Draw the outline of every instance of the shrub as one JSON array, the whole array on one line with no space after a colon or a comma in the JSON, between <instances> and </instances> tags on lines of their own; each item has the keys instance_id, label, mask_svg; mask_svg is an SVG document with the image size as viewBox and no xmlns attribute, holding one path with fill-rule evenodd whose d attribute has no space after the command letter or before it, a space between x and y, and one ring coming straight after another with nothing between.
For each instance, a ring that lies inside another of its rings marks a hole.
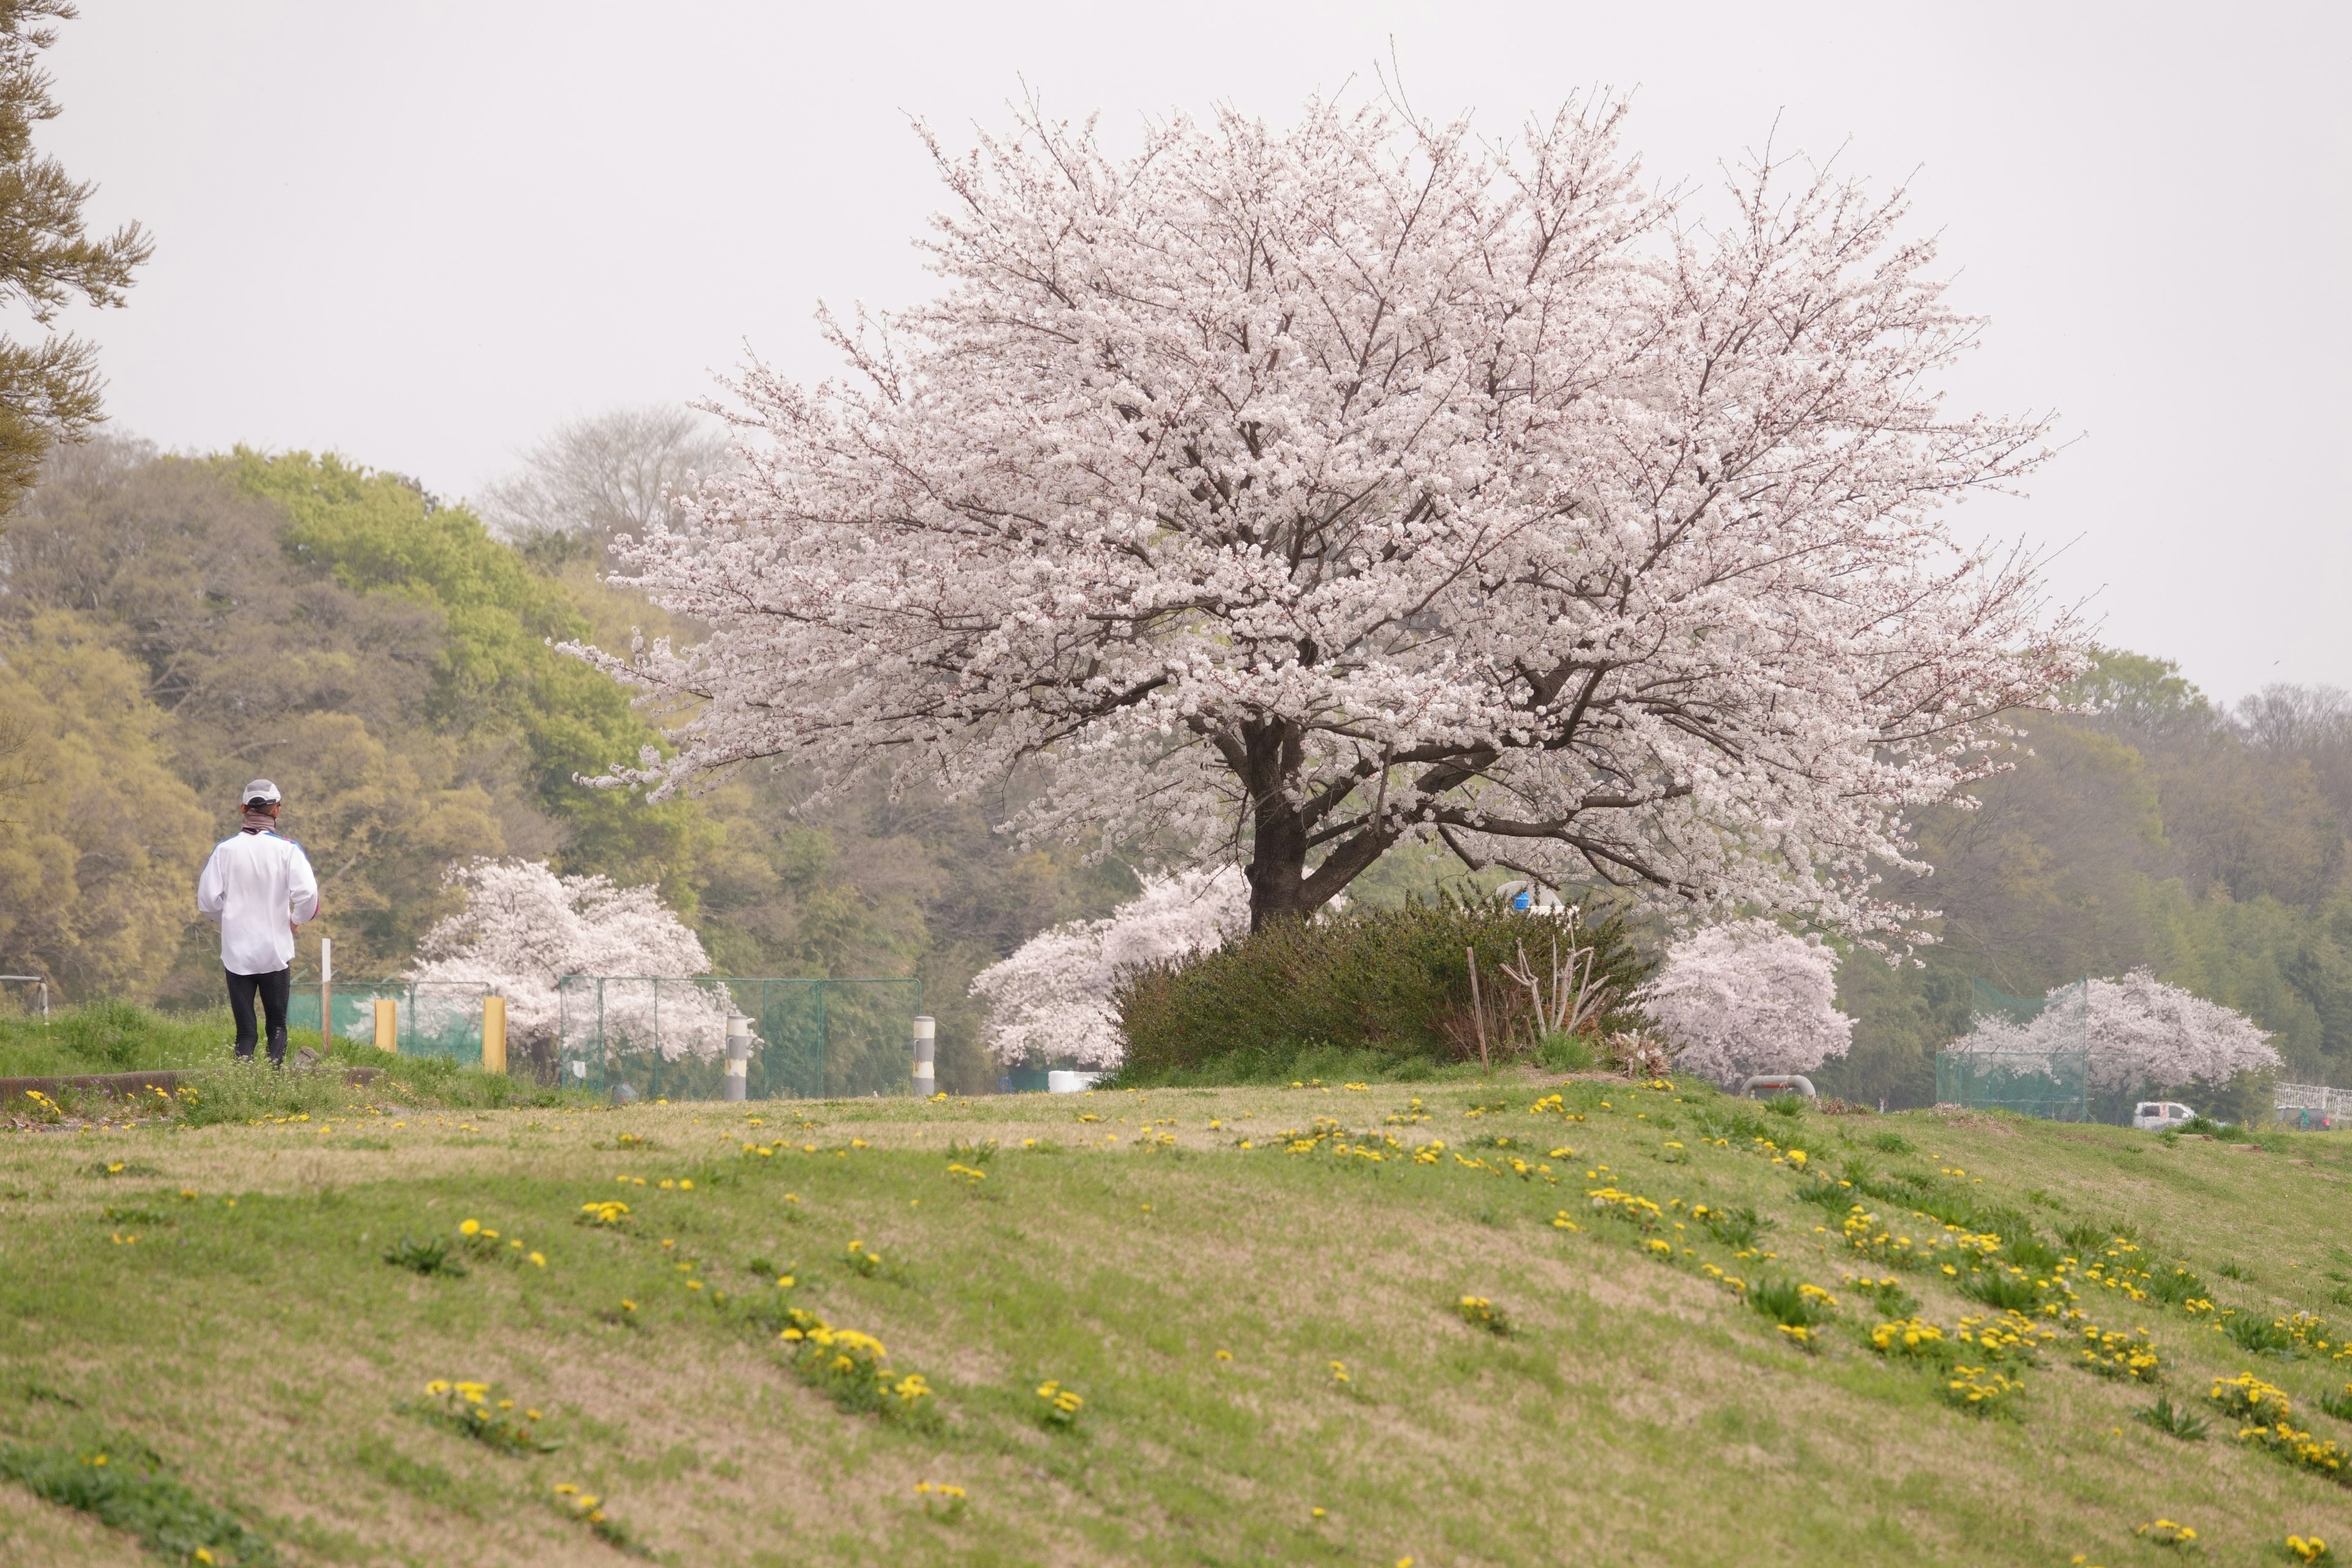
<instances>
[{"instance_id":1,"label":"shrub","mask_svg":"<svg viewBox=\"0 0 2352 1568\"><path fill-rule=\"evenodd\" d=\"M1970 1274L1959 1282L1958 1289L1961 1294L1986 1306L2003 1311L2024 1311L2040 1305L2043 1292L2034 1279L2020 1272L2000 1269L1990 1269Z\"/></svg>"},{"instance_id":2,"label":"shrub","mask_svg":"<svg viewBox=\"0 0 2352 1568\"><path fill-rule=\"evenodd\" d=\"M1554 949L1591 953L1591 981L1621 1002L1644 973L1618 921L1573 930L1554 917L1496 905L1444 900L1393 909L1352 909L1312 921L1281 921L1212 952L1137 972L1118 991L1116 1005L1128 1047L1122 1081L1148 1081L1220 1062L1233 1077L1263 1077L1289 1069L1300 1054L1318 1047L1366 1054L1381 1062L1431 1066L1478 1058L1478 1013L1473 1011L1466 952L1477 952L1481 1001L1490 1057L1537 1056L1562 1062L1572 1055L1564 1042L1545 1043L1530 993L1502 973L1524 955L1548 975ZM1605 1011L1599 1022L1604 1030L1635 1023L1631 1014Z\"/></svg>"},{"instance_id":3,"label":"shrub","mask_svg":"<svg viewBox=\"0 0 2352 1568\"><path fill-rule=\"evenodd\" d=\"M1941 1363L1949 1361L1954 1345L1938 1326L1909 1315L1880 1324L1872 1331L1871 1347L1884 1357Z\"/></svg>"},{"instance_id":4,"label":"shrub","mask_svg":"<svg viewBox=\"0 0 2352 1568\"><path fill-rule=\"evenodd\" d=\"M438 1275L459 1278L465 1277L468 1271L454 1254L452 1245L448 1237L436 1236L420 1239L404 1235L382 1255L385 1262L429 1277Z\"/></svg>"},{"instance_id":5,"label":"shrub","mask_svg":"<svg viewBox=\"0 0 2352 1568\"><path fill-rule=\"evenodd\" d=\"M1760 1216L1750 1207L1743 1206L1716 1210L1700 1205L1706 1211L1699 1216L1706 1230L1718 1243L1742 1250L1753 1247L1772 1222L1769 1218Z\"/></svg>"},{"instance_id":6,"label":"shrub","mask_svg":"<svg viewBox=\"0 0 2352 1568\"><path fill-rule=\"evenodd\" d=\"M2209 1423L2185 1406L2174 1405L2168 1396L2159 1395L2153 1405L2135 1412L2135 1418L2176 1439L2189 1442L2204 1440L2209 1431Z\"/></svg>"},{"instance_id":7,"label":"shrub","mask_svg":"<svg viewBox=\"0 0 2352 1568\"><path fill-rule=\"evenodd\" d=\"M1773 1279L1757 1284L1745 1292L1748 1305L1777 1324L1780 1332L1810 1351L1815 1347L1814 1329L1834 1317L1837 1304L1832 1294L1819 1287L1785 1279Z\"/></svg>"},{"instance_id":8,"label":"shrub","mask_svg":"<svg viewBox=\"0 0 2352 1568\"><path fill-rule=\"evenodd\" d=\"M2291 1357L2297 1348L2297 1341L2284 1322L2242 1314L2227 1319L2223 1325L2227 1337L2246 1353Z\"/></svg>"},{"instance_id":9,"label":"shrub","mask_svg":"<svg viewBox=\"0 0 2352 1568\"><path fill-rule=\"evenodd\" d=\"M515 1455L553 1452L561 1446L539 1437L535 1424L542 1418L541 1411L521 1407L516 1399L494 1397L495 1390L488 1383L435 1379L425 1386L428 1402L412 1407L437 1425L502 1452Z\"/></svg>"},{"instance_id":10,"label":"shrub","mask_svg":"<svg viewBox=\"0 0 2352 1568\"><path fill-rule=\"evenodd\" d=\"M1954 1365L1942 1391L1948 1403L1969 1413L1982 1416L2013 1412L2024 1388L2022 1382L1987 1366Z\"/></svg>"},{"instance_id":11,"label":"shrub","mask_svg":"<svg viewBox=\"0 0 2352 1568\"><path fill-rule=\"evenodd\" d=\"M2253 1376L2251 1373L2242 1373L2233 1378L2214 1380L2207 1398L2224 1413L2247 1422L2285 1424L2292 1415L2290 1401L2283 1390Z\"/></svg>"},{"instance_id":12,"label":"shrub","mask_svg":"<svg viewBox=\"0 0 2352 1568\"><path fill-rule=\"evenodd\" d=\"M1459 1298L1454 1309L1458 1316L1469 1326L1483 1330L1498 1337L1510 1337L1514 1331L1513 1323L1505 1310L1494 1304L1490 1299L1466 1294Z\"/></svg>"},{"instance_id":13,"label":"shrub","mask_svg":"<svg viewBox=\"0 0 2352 1568\"><path fill-rule=\"evenodd\" d=\"M887 1350L877 1339L856 1331L832 1326L814 1313L796 1308L786 1310L789 1326L780 1331L779 1341L791 1365L803 1380L830 1397L839 1409L925 1425L933 1419L930 1405L936 1394L921 1373L897 1374L889 1365Z\"/></svg>"}]
</instances>

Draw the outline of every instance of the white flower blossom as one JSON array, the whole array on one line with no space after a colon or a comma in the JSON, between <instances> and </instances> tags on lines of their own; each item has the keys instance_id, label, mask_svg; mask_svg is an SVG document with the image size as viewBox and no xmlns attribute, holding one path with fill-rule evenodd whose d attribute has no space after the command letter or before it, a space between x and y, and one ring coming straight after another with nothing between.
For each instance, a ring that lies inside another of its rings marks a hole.
<instances>
[{"instance_id":1,"label":"white flower blossom","mask_svg":"<svg viewBox=\"0 0 2352 1568\"><path fill-rule=\"evenodd\" d=\"M447 879L466 892L465 910L436 923L422 940L407 978L418 982L482 981L507 1001L509 1029L520 1038L552 1037L560 1023L559 978L567 975L681 978L708 973L711 965L696 934L664 906L655 887L619 888L602 876L558 877L544 862L479 859L452 869ZM664 1056L714 1055L723 1047L724 999L684 985L662 988L661 1043ZM605 1039L615 1046L655 1038L652 987L614 989L606 1001Z\"/></svg>"},{"instance_id":2,"label":"white flower blossom","mask_svg":"<svg viewBox=\"0 0 2352 1568\"><path fill-rule=\"evenodd\" d=\"M1142 967L1215 949L1248 929L1248 889L1238 870L1227 868L1147 879L1141 894L1102 921L1066 922L1044 931L974 977L970 991L992 1005L988 1047L1002 1063L1070 1060L1085 1068L1114 1068L1123 1058L1124 1045L1111 1001L1119 981Z\"/></svg>"},{"instance_id":3,"label":"white flower blossom","mask_svg":"<svg viewBox=\"0 0 2352 1568\"><path fill-rule=\"evenodd\" d=\"M1675 1053L1676 1068L1728 1084L1751 1075L1803 1074L1847 1053L1854 1021L1834 1008L1837 953L1824 943L1795 937L1767 921L1753 919L1702 929L1671 946L1657 973L1634 993L1634 1000L1647 1012Z\"/></svg>"},{"instance_id":4,"label":"white flower blossom","mask_svg":"<svg viewBox=\"0 0 2352 1568\"><path fill-rule=\"evenodd\" d=\"M1947 306L1931 241L1903 237L1904 199L1769 163L1737 177L1727 223L1686 219L1617 150L1620 106L1572 107L1496 146L1468 129L1316 103L1287 131L1231 112L1152 127L1131 159L1034 111L966 156L932 144L950 200L929 245L943 294L900 315L826 324L853 376L809 389L754 365L735 388L742 468L713 479L622 555L654 600L711 628L690 651L658 643L628 658L570 649L695 715L674 731L677 753L599 782L677 787L699 772L777 756L836 791L872 769L969 794L1035 758L1052 781L1017 819L1024 835L1170 847L1195 863L1245 866L1254 921L1317 911L1393 847L1425 839L1556 886L1602 879L1701 916L1796 911L1876 943L1913 920L1872 891L1885 867L1916 868L1901 816L2001 766L2005 712L2041 703L2084 666L2073 622L2045 616L2031 559L1954 542L1942 503L2013 482L2044 455L2042 422L1945 414L1937 389L1979 325Z\"/></svg>"},{"instance_id":5,"label":"white flower blossom","mask_svg":"<svg viewBox=\"0 0 2352 1568\"><path fill-rule=\"evenodd\" d=\"M2066 1051L2087 1051L2089 1089L2095 1092L2128 1092L2199 1084L2221 1087L2241 1072L2279 1068L2283 1060L2263 1030L2231 1008L2159 981L2145 967L2116 979L2095 978L2055 989L2032 1022L2021 1024L1994 1015L1978 1017L1970 1034L1951 1045L1957 1052L2019 1058Z\"/></svg>"}]
</instances>

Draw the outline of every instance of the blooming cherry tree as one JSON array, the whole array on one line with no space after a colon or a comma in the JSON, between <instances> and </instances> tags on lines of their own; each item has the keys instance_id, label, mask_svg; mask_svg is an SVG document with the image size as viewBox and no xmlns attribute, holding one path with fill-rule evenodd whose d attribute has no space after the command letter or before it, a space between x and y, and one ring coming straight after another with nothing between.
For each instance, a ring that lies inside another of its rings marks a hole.
<instances>
[{"instance_id":1,"label":"blooming cherry tree","mask_svg":"<svg viewBox=\"0 0 2352 1568\"><path fill-rule=\"evenodd\" d=\"M2034 1020L2021 1024L1995 1016L1979 1016L1971 1032L1950 1048L1973 1054L2016 1056L2074 1050L2088 1051L2088 1088L2102 1092L2180 1088L2192 1083L2223 1086L2240 1072L2277 1068L2283 1061L2265 1032L2234 1010L2156 979L2150 971L2137 968L2119 980L2095 978L2054 990Z\"/></svg>"},{"instance_id":2,"label":"blooming cherry tree","mask_svg":"<svg viewBox=\"0 0 2352 1568\"><path fill-rule=\"evenodd\" d=\"M711 965L697 936L665 906L653 887L619 888L602 876L560 877L542 862L481 859L453 868L447 879L466 894L465 909L436 924L422 939L408 977L416 982L484 982L507 1000L509 1028L525 1038L553 1037L560 1024L558 981L564 974L678 978L708 973ZM719 1000L684 987L663 995L662 1039L667 1044L688 1042L708 1056L722 1048L724 1013ZM631 999L616 994L608 1006L607 1033L620 1037L632 1034ZM635 1032L652 1038L651 994L644 998L647 1016Z\"/></svg>"},{"instance_id":3,"label":"blooming cherry tree","mask_svg":"<svg viewBox=\"0 0 2352 1568\"><path fill-rule=\"evenodd\" d=\"M1215 949L1248 928L1248 889L1239 872L1230 868L1147 880L1141 894L1103 921L1066 922L1038 934L1007 958L975 975L970 990L991 1002L993 1016L987 1041L993 1056L1009 1066L1026 1059L1071 1060L1085 1068L1111 1068L1118 1064L1125 1049L1112 998L1119 981L1139 968Z\"/></svg>"},{"instance_id":4,"label":"blooming cherry tree","mask_svg":"<svg viewBox=\"0 0 2352 1568\"><path fill-rule=\"evenodd\" d=\"M1675 1053L1676 1067L1727 1084L1754 1074L1803 1074L1848 1051L1854 1021L1834 1008L1837 953L1817 940L1801 939L1763 920L1753 919L1702 929L1671 946L1658 973L1634 993L1634 999L1651 1016Z\"/></svg>"},{"instance_id":5,"label":"blooming cherry tree","mask_svg":"<svg viewBox=\"0 0 2352 1568\"><path fill-rule=\"evenodd\" d=\"M1286 131L1233 113L1166 121L1129 158L1034 110L966 156L930 143L950 200L929 247L944 292L901 315L826 323L852 379L804 388L756 366L737 385L742 468L711 479L623 556L655 600L712 628L693 649L571 650L692 710L675 752L601 782L677 787L704 770L782 756L837 789L872 768L968 792L1033 759L1052 782L1018 821L1026 834L1168 845L1199 863L1244 867L1253 922L1315 911L1396 845L1435 838L1474 868L1500 863L1550 884L1601 879L1698 911L1796 910L1857 932L1901 929L1907 914L1873 898L1874 863L1911 866L1900 815L1997 767L2003 711L2041 702L2082 666L2071 624L2042 610L2032 561L1955 543L1938 519L1947 500L2014 481L2042 455L2041 423L1942 413L1937 384L1978 327L1945 304L1931 243L1901 237L1904 199L1768 163L1733 183L1726 223L1699 224L1644 184L1619 148L1620 105L1571 106L1500 147L1452 125L1316 103Z\"/></svg>"}]
</instances>

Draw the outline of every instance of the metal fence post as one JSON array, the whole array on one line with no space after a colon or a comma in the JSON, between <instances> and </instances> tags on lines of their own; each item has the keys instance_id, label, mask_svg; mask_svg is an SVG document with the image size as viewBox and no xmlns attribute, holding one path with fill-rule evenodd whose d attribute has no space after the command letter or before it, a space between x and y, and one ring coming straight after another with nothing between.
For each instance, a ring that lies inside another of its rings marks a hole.
<instances>
[{"instance_id":1,"label":"metal fence post","mask_svg":"<svg viewBox=\"0 0 2352 1568\"><path fill-rule=\"evenodd\" d=\"M320 984L321 1005L321 1053L331 1053L333 1037L331 1020L332 973L332 938L321 937L320 951Z\"/></svg>"},{"instance_id":2,"label":"metal fence post","mask_svg":"<svg viewBox=\"0 0 2352 1568\"><path fill-rule=\"evenodd\" d=\"M918 1096L928 1097L934 1092L935 1076L935 1020L932 1016L918 1015L912 1020L913 1053L912 1079L914 1091Z\"/></svg>"}]
</instances>

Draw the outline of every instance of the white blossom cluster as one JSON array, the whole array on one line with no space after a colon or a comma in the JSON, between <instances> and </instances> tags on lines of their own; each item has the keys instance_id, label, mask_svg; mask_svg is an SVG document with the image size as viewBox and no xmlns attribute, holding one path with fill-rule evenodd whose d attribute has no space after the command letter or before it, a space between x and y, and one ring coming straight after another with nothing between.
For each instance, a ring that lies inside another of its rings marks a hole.
<instances>
[{"instance_id":1,"label":"white blossom cluster","mask_svg":"<svg viewBox=\"0 0 2352 1568\"><path fill-rule=\"evenodd\" d=\"M992 1004L988 1048L1003 1063L1069 1060L1083 1068L1113 1068L1123 1058L1124 1045L1111 1001L1123 977L1148 965L1213 950L1248 928L1248 887L1237 869L1226 868L1148 879L1139 897L1119 907L1107 921L1065 922L1043 932L974 977L970 991Z\"/></svg>"},{"instance_id":2,"label":"white blossom cluster","mask_svg":"<svg viewBox=\"0 0 2352 1568\"><path fill-rule=\"evenodd\" d=\"M561 1022L558 981L562 975L681 977L707 973L711 966L697 935L664 906L655 887L619 888L602 876L559 877L542 861L480 859L451 869L447 879L466 894L465 909L437 923L423 937L408 977L418 982L481 981L507 1000L509 1031L523 1038L553 1037ZM680 985L661 990L660 1037L665 1056L715 1054L723 1048L724 1000ZM615 989L605 1003L607 1041L654 1040L654 988L644 986Z\"/></svg>"},{"instance_id":3,"label":"white blossom cluster","mask_svg":"<svg viewBox=\"0 0 2352 1568\"><path fill-rule=\"evenodd\" d=\"M1805 1074L1848 1051L1854 1020L1834 1008L1837 953L1817 939L1801 939L1761 919L1751 919L1702 929L1670 946L1657 973L1636 991L1633 999L1647 1012L1674 1051L1676 1068L1727 1085L1752 1075Z\"/></svg>"},{"instance_id":4,"label":"white blossom cluster","mask_svg":"<svg viewBox=\"0 0 2352 1568\"><path fill-rule=\"evenodd\" d=\"M570 649L692 710L676 752L599 782L676 787L700 771L781 756L836 789L870 768L967 793L1035 758L1053 778L1018 826L1079 841L1172 844L1193 862L1244 865L1254 920L1314 912L1398 843L1439 839L1469 865L1506 864L1551 885L1603 879L1700 914L1797 911L1854 933L1900 931L1911 914L1873 896L1878 868L1913 865L1901 815L2000 766L2003 711L2040 703L2083 666L2072 621L2046 613L2032 560L1956 543L1939 520L1945 500L2011 482L2043 456L2043 423L1943 414L1937 388L1978 327L1946 305L1931 242L1903 237L1904 198L1769 163L1735 179L1728 223L1702 225L1643 181L1618 146L1621 106L1570 107L1500 147L1452 125L1316 103L1288 130L1235 114L1162 123L1129 159L1033 110L965 156L931 145L951 199L929 245L941 295L900 315L826 324L852 377L807 388L754 366L736 386L743 468L711 479L623 556L655 600L712 628L691 651L657 643L625 659Z\"/></svg>"},{"instance_id":5,"label":"white blossom cluster","mask_svg":"<svg viewBox=\"0 0 2352 1568\"><path fill-rule=\"evenodd\" d=\"M2147 969L2136 969L2119 980L2096 978L2053 991L2044 1008L2032 1023L2021 1024L1991 1014L1976 1018L1971 1033L1952 1044L1954 1051L2010 1057L2043 1056L2054 1051L2088 1051L2088 1086L2095 1093L2177 1088L2190 1084L2224 1085L2242 1071L2277 1068L2283 1061L2265 1033L2239 1012L2156 979Z\"/></svg>"}]
</instances>

